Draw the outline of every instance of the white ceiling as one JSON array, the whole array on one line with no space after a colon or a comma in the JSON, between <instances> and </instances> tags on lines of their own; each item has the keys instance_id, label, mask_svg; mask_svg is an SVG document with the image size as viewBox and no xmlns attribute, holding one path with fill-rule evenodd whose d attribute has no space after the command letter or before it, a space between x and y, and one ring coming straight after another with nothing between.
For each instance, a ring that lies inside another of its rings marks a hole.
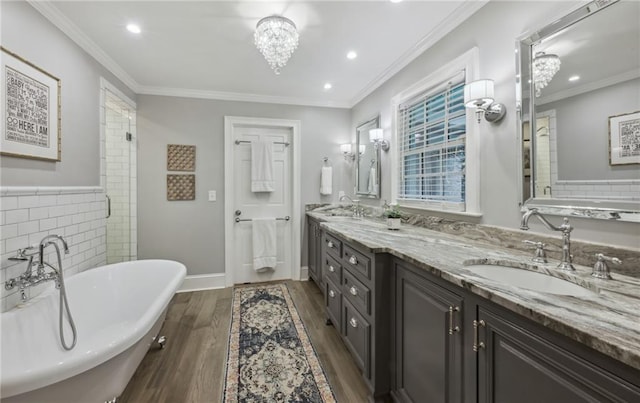
<instances>
[{"instance_id":1,"label":"white ceiling","mask_svg":"<svg viewBox=\"0 0 640 403\"><path fill-rule=\"evenodd\" d=\"M486 1L459 0L439 1L407 1L396 3L381 1L291 1L287 2L249 1L81 1L30 2L35 7L138 93L176 95L223 99L344 107L351 107L430 46L484 5ZM294 21L300 34L299 46L280 75L275 75L253 44L253 32L258 19L273 14L280 14ZM130 21L141 25L142 33L136 36L124 28ZM359 54L355 60L348 60L345 53L353 49ZM334 85L330 91L322 89L326 81Z\"/></svg>"}]
</instances>

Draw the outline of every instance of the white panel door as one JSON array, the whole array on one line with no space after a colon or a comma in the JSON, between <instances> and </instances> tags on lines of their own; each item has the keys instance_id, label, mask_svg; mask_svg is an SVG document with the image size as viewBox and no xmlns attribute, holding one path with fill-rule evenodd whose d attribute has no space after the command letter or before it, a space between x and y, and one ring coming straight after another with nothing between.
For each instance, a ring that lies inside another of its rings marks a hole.
<instances>
[{"instance_id":1,"label":"white panel door","mask_svg":"<svg viewBox=\"0 0 640 403\"><path fill-rule=\"evenodd\" d=\"M292 191L291 148L281 144L273 144L273 152L275 188L273 192L251 192L251 144L243 142L234 146L233 160L233 175L234 211L240 211L238 218L249 220L255 218L284 218L292 215ZM234 258L233 279L235 284L258 282L292 278L291 240L292 221L278 220L276 226L277 264L275 269L257 272L253 268L252 221L241 221L234 224L233 236L234 240L233 249ZM292 143L292 130L288 128L273 127L235 126L233 141L239 140L248 142L261 140L285 143Z\"/></svg>"}]
</instances>

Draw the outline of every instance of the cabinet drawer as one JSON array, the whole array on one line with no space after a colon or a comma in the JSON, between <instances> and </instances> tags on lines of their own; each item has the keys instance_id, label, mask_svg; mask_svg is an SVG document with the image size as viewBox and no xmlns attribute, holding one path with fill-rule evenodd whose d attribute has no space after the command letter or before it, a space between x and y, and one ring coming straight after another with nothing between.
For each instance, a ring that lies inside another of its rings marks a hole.
<instances>
[{"instance_id":1,"label":"cabinet drawer","mask_svg":"<svg viewBox=\"0 0 640 403\"><path fill-rule=\"evenodd\" d=\"M346 298L362 313L366 315L370 315L370 290L352 274L347 270L343 270L342 277L343 278L342 285L342 291Z\"/></svg>"},{"instance_id":2,"label":"cabinet drawer","mask_svg":"<svg viewBox=\"0 0 640 403\"><path fill-rule=\"evenodd\" d=\"M334 259L329 255L324 255L323 272L323 278L330 278L335 284L340 285L342 282L341 272L342 274L342 268L339 262L335 259Z\"/></svg>"},{"instance_id":3,"label":"cabinet drawer","mask_svg":"<svg viewBox=\"0 0 640 403\"><path fill-rule=\"evenodd\" d=\"M343 299L343 316L342 331L347 346L353 355L357 366L363 371L363 375L368 379L370 376L369 362L370 358L370 333L371 329L369 324L346 299Z\"/></svg>"},{"instance_id":4,"label":"cabinet drawer","mask_svg":"<svg viewBox=\"0 0 640 403\"><path fill-rule=\"evenodd\" d=\"M337 238L325 233L323 236L323 250L330 254L339 260L341 258L342 250L342 242Z\"/></svg>"},{"instance_id":5,"label":"cabinet drawer","mask_svg":"<svg viewBox=\"0 0 640 403\"><path fill-rule=\"evenodd\" d=\"M325 294L325 303L329 319L333 322L335 328L342 334L342 294L340 291L338 286L334 285L331 280L325 282L326 291Z\"/></svg>"},{"instance_id":6,"label":"cabinet drawer","mask_svg":"<svg viewBox=\"0 0 640 403\"><path fill-rule=\"evenodd\" d=\"M350 247L344 244L343 259L344 265L348 267L352 268L354 273L357 273L367 279L371 279L371 262L370 258L364 255Z\"/></svg>"}]
</instances>

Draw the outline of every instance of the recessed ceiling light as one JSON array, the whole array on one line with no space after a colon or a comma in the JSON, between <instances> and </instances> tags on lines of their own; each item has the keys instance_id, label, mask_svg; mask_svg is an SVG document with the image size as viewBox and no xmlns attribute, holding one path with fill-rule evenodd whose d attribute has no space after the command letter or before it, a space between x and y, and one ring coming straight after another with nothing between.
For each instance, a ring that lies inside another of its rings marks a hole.
<instances>
[{"instance_id":1,"label":"recessed ceiling light","mask_svg":"<svg viewBox=\"0 0 640 403\"><path fill-rule=\"evenodd\" d=\"M579 80L580 78L580 76L576 75L572 76L568 79L568 80L572 82L575 81Z\"/></svg>"},{"instance_id":2,"label":"recessed ceiling light","mask_svg":"<svg viewBox=\"0 0 640 403\"><path fill-rule=\"evenodd\" d=\"M131 23L126 26L126 28L127 30L132 33L137 34L141 33L141 29L139 25L132 23Z\"/></svg>"},{"instance_id":3,"label":"recessed ceiling light","mask_svg":"<svg viewBox=\"0 0 640 403\"><path fill-rule=\"evenodd\" d=\"M402 1L403 0L390 0L391 3L398 3Z\"/></svg>"},{"instance_id":4,"label":"recessed ceiling light","mask_svg":"<svg viewBox=\"0 0 640 403\"><path fill-rule=\"evenodd\" d=\"M332 88L332 84L330 83L325 83L324 85L324 89L327 90L331 89Z\"/></svg>"},{"instance_id":5,"label":"recessed ceiling light","mask_svg":"<svg viewBox=\"0 0 640 403\"><path fill-rule=\"evenodd\" d=\"M357 53L354 51L349 51L346 56L348 59L352 60L356 58L357 58Z\"/></svg>"}]
</instances>

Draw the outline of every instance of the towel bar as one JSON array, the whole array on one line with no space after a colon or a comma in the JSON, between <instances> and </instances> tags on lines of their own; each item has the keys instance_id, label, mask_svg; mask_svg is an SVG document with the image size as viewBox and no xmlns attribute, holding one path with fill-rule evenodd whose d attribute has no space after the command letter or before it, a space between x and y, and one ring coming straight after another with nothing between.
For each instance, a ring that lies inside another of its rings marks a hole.
<instances>
[{"instance_id":1,"label":"towel bar","mask_svg":"<svg viewBox=\"0 0 640 403\"><path fill-rule=\"evenodd\" d=\"M238 145L242 143L251 143L251 141L239 140L235 140L235 144ZM289 146L291 144L288 142L273 142L273 144L281 144L285 146Z\"/></svg>"},{"instance_id":2,"label":"towel bar","mask_svg":"<svg viewBox=\"0 0 640 403\"><path fill-rule=\"evenodd\" d=\"M235 220L236 223L243 221L253 221L253 219L241 219L238 217L236 217ZM276 220L288 221L290 220L290 216L285 216L287 217L280 218L276 218Z\"/></svg>"}]
</instances>

